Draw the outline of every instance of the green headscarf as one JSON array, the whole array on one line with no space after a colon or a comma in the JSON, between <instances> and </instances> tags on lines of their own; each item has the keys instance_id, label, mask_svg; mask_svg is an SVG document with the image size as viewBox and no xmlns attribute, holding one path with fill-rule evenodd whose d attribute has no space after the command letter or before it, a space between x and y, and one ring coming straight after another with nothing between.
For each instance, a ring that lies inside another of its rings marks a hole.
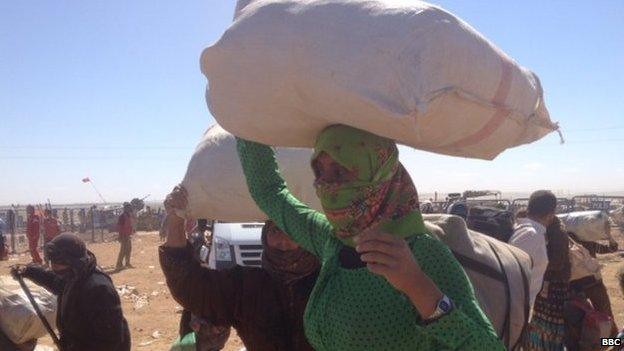
<instances>
[{"instance_id":1,"label":"green headscarf","mask_svg":"<svg viewBox=\"0 0 624 351\"><path fill-rule=\"evenodd\" d=\"M319 136L316 142L313 163L321 153L326 153L330 158L350 172L350 180L342 183L324 183L317 179L316 183L317 193L328 219L334 227L337 235L346 245L354 246L352 237L371 227L379 225L381 231L403 237L425 233L425 226L419 209L418 196L411 178L398 159L398 150L394 141L355 128L342 125L335 125L327 128Z\"/></svg>"}]
</instances>

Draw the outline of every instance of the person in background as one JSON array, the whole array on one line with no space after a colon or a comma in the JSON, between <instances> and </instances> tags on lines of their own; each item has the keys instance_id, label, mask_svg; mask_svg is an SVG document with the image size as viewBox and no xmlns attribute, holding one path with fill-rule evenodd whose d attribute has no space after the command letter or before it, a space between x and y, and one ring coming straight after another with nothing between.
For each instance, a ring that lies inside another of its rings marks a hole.
<instances>
[{"instance_id":1,"label":"person in background","mask_svg":"<svg viewBox=\"0 0 624 351\"><path fill-rule=\"evenodd\" d=\"M58 236L46 245L45 250L51 262L51 271L34 265L19 265L12 268L11 273L16 280L19 275L31 280L57 296L58 306L56 325L60 334L60 348L64 351L129 351L131 342L128 325L123 315L119 296L110 277L98 268L95 256L87 250L84 242L74 234L66 233Z\"/></svg>"},{"instance_id":2,"label":"person in background","mask_svg":"<svg viewBox=\"0 0 624 351\"><path fill-rule=\"evenodd\" d=\"M531 274L530 291L530 306L533 307L535 299L542 288L543 278L548 265L548 256L546 242L546 228L550 226L554 220L557 203L557 198L552 192L544 190L540 190L531 194L529 201L525 218L517 218L514 232L510 238L508 243L521 249L527 253L531 258L533 262L533 266Z\"/></svg>"},{"instance_id":3,"label":"person in background","mask_svg":"<svg viewBox=\"0 0 624 351\"><path fill-rule=\"evenodd\" d=\"M569 256L569 243L568 236L558 218L555 218L546 231L547 245L548 265L544 275L543 286L535 301L533 315L529 325L528 336L524 343L523 350L547 351L563 351L566 338L566 325L564 315L564 306L568 299L569 282L571 271Z\"/></svg>"},{"instance_id":4,"label":"person in background","mask_svg":"<svg viewBox=\"0 0 624 351\"><path fill-rule=\"evenodd\" d=\"M131 254L132 248L131 237L134 232L134 217L132 213L133 211L131 204L127 202L123 204L123 211L118 219L117 226L119 235L118 239L120 243L120 250L116 265L116 270L120 270L124 268L135 268L130 263ZM125 259L125 266L123 263Z\"/></svg>"},{"instance_id":5,"label":"person in background","mask_svg":"<svg viewBox=\"0 0 624 351\"><path fill-rule=\"evenodd\" d=\"M190 310L182 310L179 333L181 339L191 332L195 332L196 347L196 351L217 351L223 349L229 338L231 329L231 325L221 326L215 325L207 319L192 314ZM197 219L196 231L188 236L188 244L192 247L194 259L199 262L201 266L209 268L206 262L207 257L202 257L202 246L211 245L206 241L207 219ZM161 236L164 232L164 239L166 239L166 227L161 228Z\"/></svg>"},{"instance_id":6,"label":"person in background","mask_svg":"<svg viewBox=\"0 0 624 351\"><path fill-rule=\"evenodd\" d=\"M249 351L300 351L313 350L305 337L303 325L303 315L308 298L317 279L320 263L315 257L293 242L271 222L267 222L262 230L263 253L262 258L262 268L237 266L224 270L216 270L202 267L199 261L194 258L193 251L185 233L185 220L177 216L174 210L186 208L187 200L186 190L179 185L167 197L165 204L167 215L167 240L159 249L160 263L173 298L185 309L194 315L199 316L208 321L214 326L226 327L233 326Z\"/></svg>"},{"instance_id":7,"label":"person in background","mask_svg":"<svg viewBox=\"0 0 624 351\"><path fill-rule=\"evenodd\" d=\"M87 225L87 217L86 210L83 208L82 208L78 211L79 227L79 231L80 233L84 233L86 231Z\"/></svg>"},{"instance_id":8,"label":"person in background","mask_svg":"<svg viewBox=\"0 0 624 351\"><path fill-rule=\"evenodd\" d=\"M61 233L60 225L57 219L52 215L52 211L49 209L45 209L44 212L43 226L44 230L44 245L52 240ZM46 265L48 265L49 259L46 255L46 251L44 249L44 260Z\"/></svg>"},{"instance_id":9,"label":"person in background","mask_svg":"<svg viewBox=\"0 0 624 351\"><path fill-rule=\"evenodd\" d=\"M62 222L63 226L66 231L70 229L69 216L68 209L69 208L65 207L62 212Z\"/></svg>"},{"instance_id":10,"label":"person in background","mask_svg":"<svg viewBox=\"0 0 624 351\"><path fill-rule=\"evenodd\" d=\"M464 201L458 200L449 206L446 213L458 216L466 220L468 216L468 207L466 203Z\"/></svg>"},{"instance_id":11,"label":"person in background","mask_svg":"<svg viewBox=\"0 0 624 351\"><path fill-rule=\"evenodd\" d=\"M607 289L601 276L590 275L570 282L570 289L573 294L582 295L589 299L594 309L611 317L614 322L612 333L616 333L618 328L616 323ZM589 251L589 254L595 259L597 254L611 253L619 251L617 242L612 242L607 245L595 242L591 242L579 240L578 236L571 232L567 234L575 241Z\"/></svg>"},{"instance_id":12,"label":"person in background","mask_svg":"<svg viewBox=\"0 0 624 351\"><path fill-rule=\"evenodd\" d=\"M4 220L0 218L0 261L8 259L9 249L8 250L8 245L6 245L6 238L5 234L7 229L7 226Z\"/></svg>"},{"instance_id":13,"label":"person in background","mask_svg":"<svg viewBox=\"0 0 624 351\"><path fill-rule=\"evenodd\" d=\"M27 224L26 233L28 240L29 249L33 263L42 264L43 262L39 253L38 248L40 236L40 227L41 221L39 216L35 212L35 208L31 205L26 206L27 218Z\"/></svg>"},{"instance_id":14,"label":"person in background","mask_svg":"<svg viewBox=\"0 0 624 351\"><path fill-rule=\"evenodd\" d=\"M71 232L74 232L76 229L74 219L74 209L69 209L69 217Z\"/></svg>"},{"instance_id":15,"label":"person in background","mask_svg":"<svg viewBox=\"0 0 624 351\"><path fill-rule=\"evenodd\" d=\"M107 212L103 209L97 211L98 215L98 219L101 237L103 238L103 234L105 229L108 227L107 220Z\"/></svg>"},{"instance_id":16,"label":"person in background","mask_svg":"<svg viewBox=\"0 0 624 351\"><path fill-rule=\"evenodd\" d=\"M96 207L97 206L90 206L87 212L86 221L86 225L85 229L86 231L90 231L94 230L95 211Z\"/></svg>"},{"instance_id":17,"label":"person in background","mask_svg":"<svg viewBox=\"0 0 624 351\"><path fill-rule=\"evenodd\" d=\"M167 227L166 217L165 217L161 219L159 223L160 223L159 234L160 240L161 242L165 241L166 237L166 225Z\"/></svg>"},{"instance_id":18,"label":"person in background","mask_svg":"<svg viewBox=\"0 0 624 351\"><path fill-rule=\"evenodd\" d=\"M16 214L14 210L10 208L7 212L7 231L10 233L11 237L11 252L14 253L16 252L15 244L15 240L16 218Z\"/></svg>"}]
</instances>

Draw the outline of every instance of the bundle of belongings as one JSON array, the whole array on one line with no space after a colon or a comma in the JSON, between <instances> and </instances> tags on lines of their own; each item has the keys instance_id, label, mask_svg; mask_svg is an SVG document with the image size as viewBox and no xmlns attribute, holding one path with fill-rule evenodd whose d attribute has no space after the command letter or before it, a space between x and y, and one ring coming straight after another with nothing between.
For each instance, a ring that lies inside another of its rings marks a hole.
<instances>
[{"instance_id":1,"label":"bundle of belongings","mask_svg":"<svg viewBox=\"0 0 624 351\"><path fill-rule=\"evenodd\" d=\"M473 230L487 235L504 242L508 242L514 231L515 216L512 212L508 210L485 206L470 206L467 212L467 216L466 221L469 228Z\"/></svg>"},{"instance_id":2,"label":"bundle of belongings","mask_svg":"<svg viewBox=\"0 0 624 351\"><path fill-rule=\"evenodd\" d=\"M238 6L235 20L218 42L204 50L201 57L201 70L208 79L207 100L209 109L222 127L239 137L275 146L312 147L320 131L331 125L343 124L374 133L415 148L442 154L491 160L506 149L535 141L558 128L550 119L538 76L517 63L469 25L444 9L419 1L363 0L246 0Z\"/></svg>"},{"instance_id":3,"label":"bundle of belongings","mask_svg":"<svg viewBox=\"0 0 624 351\"><path fill-rule=\"evenodd\" d=\"M602 240L607 240L614 243L615 241L611 234L611 223L608 213L601 211L581 211L557 215L564 225L567 231L573 233L580 240L590 242L594 242Z\"/></svg>"},{"instance_id":4,"label":"bundle of belongings","mask_svg":"<svg viewBox=\"0 0 624 351\"><path fill-rule=\"evenodd\" d=\"M478 300L484 313L488 316L498 334L502 339L508 349L513 349L519 343L529 317L529 285L531 268L531 258L521 250L484 234L468 229L463 219L457 216L441 214L429 214L423 216L429 232L448 246L465 270L473 285Z\"/></svg>"},{"instance_id":5,"label":"bundle of belongings","mask_svg":"<svg viewBox=\"0 0 624 351\"><path fill-rule=\"evenodd\" d=\"M616 208L610 211L609 210L609 215L614 224L622 228L624 228L624 205Z\"/></svg>"},{"instance_id":6,"label":"bundle of belongings","mask_svg":"<svg viewBox=\"0 0 624 351\"><path fill-rule=\"evenodd\" d=\"M218 125L213 125L205 133L190 161L182 184L188 193L188 208L182 216L189 218L198 218L211 219L229 222L263 221L267 219L266 215L259 209L249 193L245 177L237 153L235 137L224 130ZM278 148L276 153L281 172L294 195L315 209L321 210L320 203L313 187L314 178L310 165L312 150L296 148Z\"/></svg>"},{"instance_id":7,"label":"bundle of belongings","mask_svg":"<svg viewBox=\"0 0 624 351\"><path fill-rule=\"evenodd\" d=\"M0 350L10 350L17 349L21 345L30 344L34 347L37 339L47 335L47 331L38 316L30 302L18 283L9 276L0 276L0 328L1 332L6 338L0 342ZM54 328L56 319L57 303L56 297L37 285L26 283L30 290L41 311L50 325Z\"/></svg>"}]
</instances>

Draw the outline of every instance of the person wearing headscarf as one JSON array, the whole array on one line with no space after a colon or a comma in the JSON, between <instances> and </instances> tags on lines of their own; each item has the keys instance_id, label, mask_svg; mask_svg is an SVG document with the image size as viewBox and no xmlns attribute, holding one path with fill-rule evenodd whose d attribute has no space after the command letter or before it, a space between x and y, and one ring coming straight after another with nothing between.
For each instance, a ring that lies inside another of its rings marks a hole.
<instances>
[{"instance_id":1,"label":"person wearing headscarf","mask_svg":"<svg viewBox=\"0 0 624 351\"><path fill-rule=\"evenodd\" d=\"M535 300L531 320L528 328L528 336L522 350L549 351L561 351L565 350L566 325L564 317L564 307L569 298L569 283L571 272L569 257L569 243L568 236L559 220L556 216L553 222L547 228L546 235L547 243L548 265L544 276L542 288Z\"/></svg>"},{"instance_id":2,"label":"person wearing headscarf","mask_svg":"<svg viewBox=\"0 0 624 351\"><path fill-rule=\"evenodd\" d=\"M265 223L262 232L263 253L262 258L262 268L237 266L228 269L218 270L202 267L200 262L193 257L193 249L187 239L185 231L185 220L177 215L175 209L182 209L187 207L187 193L183 187L177 186L167 197L164 204L167 211L166 229L167 235L165 243L159 248L160 263L172 296L184 309L218 327L234 327L248 351L268 351L313 350L305 338L303 324L303 316L305 307L317 277L320 266L317 258L295 243L271 222Z\"/></svg>"},{"instance_id":3,"label":"person wearing headscarf","mask_svg":"<svg viewBox=\"0 0 624 351\"><path fill-rule=\"evenodd\" d=\"M286 233L298 244L319 258L322 268L304 315L306 335L313 347L318 351L385 350L504 350L490 322L480 309L470 282L462 268L445 245L427 234L419 208L417 192L411 178L398 159L398 150L394 141L357 129L342 125L334 125L327 128L318 135L312 161L316 190L325 214L310 209L291 194L279 172L274 153L270 147L241 139L237 140L239 154L250 192L259 207Z\"/></svg>"},{"instance_id":4,"label":"person wearing headscarf","mask_svg":"<svg viewBox=\"0 0 624 351\"><path fill-rule=\"evenodd\" d=\"M58 306L56 323L60 336L60 346L63 351L129 351L131 343L128 325L124 317L119 296L110 277L98 268L95 256L87 250L84 242L74 234L65 233L56 237L47 244L45 249L51 263L51 271L34 265L17 266L12 269L13 277L20 275L31 280L57 296Z\"/></svg>"}]
</instances>

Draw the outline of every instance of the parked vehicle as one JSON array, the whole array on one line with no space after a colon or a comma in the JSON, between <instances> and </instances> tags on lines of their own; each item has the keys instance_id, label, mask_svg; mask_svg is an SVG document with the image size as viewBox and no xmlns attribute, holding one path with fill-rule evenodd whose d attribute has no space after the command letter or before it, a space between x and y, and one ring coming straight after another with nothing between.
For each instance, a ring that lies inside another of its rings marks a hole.
<instances>
[{"instance_id":1,"label":"parked vehicle","mask_svg":"<svg viewBox=\"0 0 624 351\"><path fill-rule=\"evenodd\" d=\"M217 269L225 269L230 268L236 265L244 266L261 267L261 261L262 251L261 234L264 223L223 223L215 222L213 226L212 237L212 244L209 251L208 266Z\"/></svg>"}]
</instances>

